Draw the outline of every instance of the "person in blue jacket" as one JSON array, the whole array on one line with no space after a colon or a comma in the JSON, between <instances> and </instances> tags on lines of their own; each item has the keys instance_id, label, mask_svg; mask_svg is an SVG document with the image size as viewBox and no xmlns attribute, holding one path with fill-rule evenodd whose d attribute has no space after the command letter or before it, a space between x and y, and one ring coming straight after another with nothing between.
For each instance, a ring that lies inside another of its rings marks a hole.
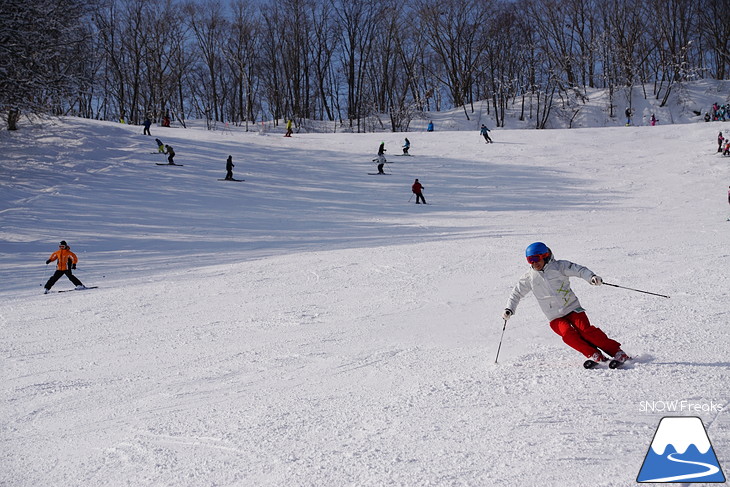
<instances>
[{"instance_id":1,"label":"person in blue jacket","mask_svg":"<svg viewBox=\"0 0 730 487\"><path fill-rule=\"evenodd\" d=\"M486 143L493 143L493 142L487 133L491 131L483 124L481 126L480 133L485 139Z\"/></svg>"}]
</instances>

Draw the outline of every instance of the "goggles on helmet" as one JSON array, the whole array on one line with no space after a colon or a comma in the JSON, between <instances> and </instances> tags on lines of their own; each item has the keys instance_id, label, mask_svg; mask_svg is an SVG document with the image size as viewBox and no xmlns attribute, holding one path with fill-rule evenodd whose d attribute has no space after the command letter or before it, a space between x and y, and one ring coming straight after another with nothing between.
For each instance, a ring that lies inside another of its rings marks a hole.
<instances>
[{"instance_id":1,"label":"goggles on helmet","mask_svg":"<svg viewBox=\"0 0 730 487\"><path fill-rule=\"evenodd\" d=\"M547 253L543 253L545 254L539 254L531 255L526 257L528 263L532 264L538 262L542 259L547 259L547 257L551 254Z\"/></svg>"}]
</instances>

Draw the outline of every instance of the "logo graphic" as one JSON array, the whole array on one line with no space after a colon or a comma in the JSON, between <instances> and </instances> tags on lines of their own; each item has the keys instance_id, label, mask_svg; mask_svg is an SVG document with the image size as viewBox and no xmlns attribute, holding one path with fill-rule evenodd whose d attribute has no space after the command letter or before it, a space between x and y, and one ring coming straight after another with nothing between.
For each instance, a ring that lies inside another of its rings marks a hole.
<instances>
[{"instance_id":1,"label":"logo graphic","mask_svg":"<svg viewBox=\"0 0 730 487\"><path fill-rule=\"evenodd\" d=\"M646 482L663 483L686 482L724 483L726 480L701 419L697 417L664 417L660 422L636 481L640 483Z\"/></svg>"}]
</instances>

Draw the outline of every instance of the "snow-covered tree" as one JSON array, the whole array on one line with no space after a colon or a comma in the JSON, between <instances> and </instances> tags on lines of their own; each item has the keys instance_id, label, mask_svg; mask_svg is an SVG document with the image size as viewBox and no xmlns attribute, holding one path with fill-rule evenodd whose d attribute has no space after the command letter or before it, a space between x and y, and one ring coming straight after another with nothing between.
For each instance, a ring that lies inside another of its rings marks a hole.
<instances>
[{"instance_id":1,"label":"snow-covered tree","mask_svg":"<svg viewBox=\"0 0 730 487\"><path fill-rule=\"evenodd\" d=\"M64 113L66 100L78 91L80 78L88 75L83 66L90 60L83 53L83 46L90 38L90 32L84 19L90 15L93 0L3 0L0 10L0 104L4 111L23 111L35 113ZM8 121L12 121L14 117L8 115Z\"/></svg>"}]
</instances>

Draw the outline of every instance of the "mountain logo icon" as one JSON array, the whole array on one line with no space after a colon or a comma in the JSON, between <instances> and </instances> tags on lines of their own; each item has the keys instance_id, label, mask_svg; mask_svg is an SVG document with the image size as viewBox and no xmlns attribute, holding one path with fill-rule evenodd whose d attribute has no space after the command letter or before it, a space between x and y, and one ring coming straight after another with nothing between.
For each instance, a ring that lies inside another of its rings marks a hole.
<instances>
[{"instance_id":1,"label":"mountain logo icon","mask_svg":"<svg viewBox=\"0 0 730 487\"><path fill-rule=\"evenodd\" d=\"M637 478L637 482L669 483L684 482L725 483L726 480L701 419L697 417L665 417L660 421Z\"/></svg>"}]
</instances>

